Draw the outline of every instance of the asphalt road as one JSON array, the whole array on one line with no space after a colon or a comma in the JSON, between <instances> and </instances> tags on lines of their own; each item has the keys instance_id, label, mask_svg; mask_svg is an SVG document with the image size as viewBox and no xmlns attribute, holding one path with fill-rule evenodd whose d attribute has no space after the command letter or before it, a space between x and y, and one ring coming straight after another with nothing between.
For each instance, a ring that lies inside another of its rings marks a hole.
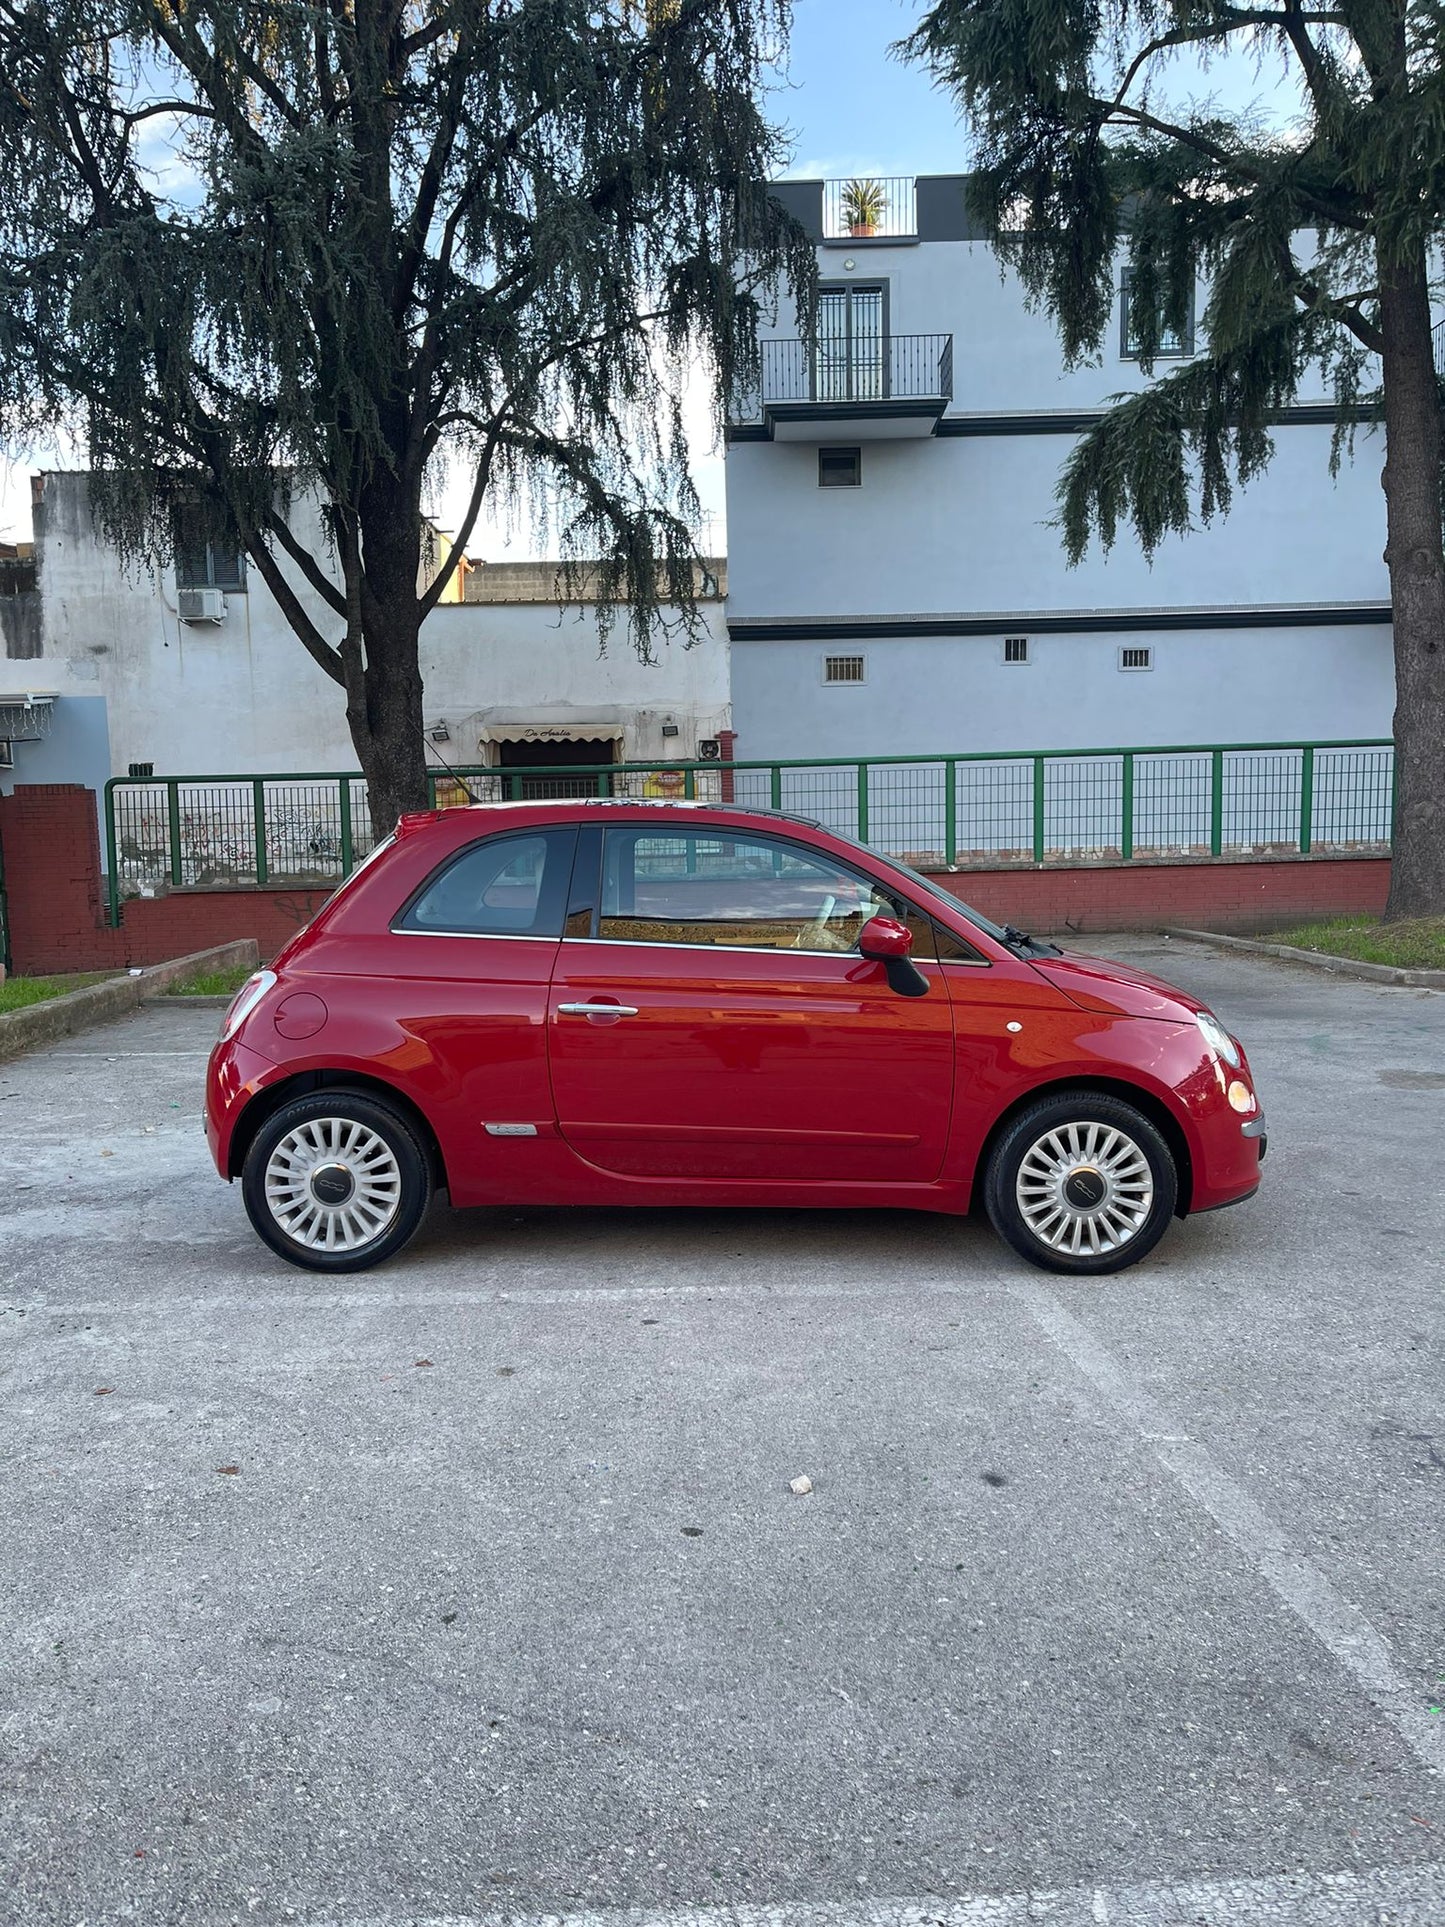
<instances>
[{"instance_id":1,"label":"asphalt road","mask_svg":"<svg viewBox=\"0 0 1445 1927\"><path fill-rule=\"evenodd\" d=\"M1113 943L1208 997L1249 1043L1272 1125L1265 1188L1252 1204L1176 1226L1152 1259L1116 1279L1074 1283L1027 1270L980 1225L897 1214L438 1212L406 1255L382 1272L320 1282L270 1257L205 1159L198 1088L214 1014L156 1008L0 1069L0 1339L3 1343L0 1825L10 1913L23 1926L586 1918L831 1927L990 1922L1441 1926L1445 1919L1445 996L1350 983L1155 939Z\"/></svg>"}]
</instances>

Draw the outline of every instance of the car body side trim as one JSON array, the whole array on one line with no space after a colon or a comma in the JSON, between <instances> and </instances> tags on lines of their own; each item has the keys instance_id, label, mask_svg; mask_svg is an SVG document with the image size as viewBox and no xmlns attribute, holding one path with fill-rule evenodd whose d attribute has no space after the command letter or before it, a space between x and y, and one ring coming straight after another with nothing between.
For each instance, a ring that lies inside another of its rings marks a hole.
<instances>
[{"instance_id":1,"label":"car body side trim","mask_svg":"<svg viewBox=\"0 0 1445 1927\"><path fill-rule=\"evenodd\" d=\"M393 936L434 938L441 937L488 941L546 943L556 945L560 940L559 936L528 933L483 932L478 931L401 928L392 927L388 933Z\"/></svg>"}]
</instances>

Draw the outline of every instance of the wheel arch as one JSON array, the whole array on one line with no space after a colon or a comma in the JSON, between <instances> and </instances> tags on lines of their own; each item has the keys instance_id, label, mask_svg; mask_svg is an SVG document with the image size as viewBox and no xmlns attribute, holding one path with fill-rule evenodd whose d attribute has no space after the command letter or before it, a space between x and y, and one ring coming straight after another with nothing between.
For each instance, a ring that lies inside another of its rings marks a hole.
<instances>
[{"instance_id":1,"label":"wheel arch","mask_svg":"<svg viewBox=\"0 0 1445 1927\"><path fill-rule=\"evenodd\" d=\"M1055 1099L1076 1091L1108 1095L1132 1105L1159 1129L1175 1161L1178 1184L1175 1216L1182 1219L1189 1214L1194 1186L1193 1165L1187 1134L1177 1115L1159 1094L1126 1080L1092 1076L1068 1076L1032 1087L1003 1110L994 1121L981 1148L973 1174L969 1210L981 1209L986 1174L996 1143L1016 1117L1039 1101Z\"/></svg>"},{"instance_id":2,"label":"wheel arch","mask_svg":"<svg viewBox=\"0 0 1445 1927\"><path fill-rule=\"evenodd\" d=\"M428 1119L415 1102L383 1078L348 1070L315 1069L298 1072L258 1091L241 1113L231 1137L228 1155L228 1179L240 1176L249 1148L267 1120L292 1099L325 1090L349 1090L381 1101L401 1114L415 1131L430 1164L435 1189L448 1189L448 1179L440 1142Z\"/></svg>"}]
</instances>

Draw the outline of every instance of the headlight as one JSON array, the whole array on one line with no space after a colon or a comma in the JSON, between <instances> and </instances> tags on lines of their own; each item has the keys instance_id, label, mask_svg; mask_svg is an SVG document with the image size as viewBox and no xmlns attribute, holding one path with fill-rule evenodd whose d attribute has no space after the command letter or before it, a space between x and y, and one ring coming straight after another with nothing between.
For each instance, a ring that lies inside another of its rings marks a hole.
<instances>
[{"instance_id":1,"label":"headlight","mask_svg":"<svg viewBox=\"0 0 1445 1927\"><path fill-rule=\"evenodd\" d=\"M1232 1067L1240 1067L1242 1060L1239 1048L1215 1017L1207 1012L1196 1013L1195 1021L1210 1051Z\"/></svg>"},{"instance_id":2,"label":"headlight","mask_svg":"<svg viewBox=\"0 0 1445 1927\"><path fill-rule=\"evenodd\" d=\"M250 978L237 994L226 1014L221 1031L221 1041L228 1040L236 1033L245 1019L278 980L276 973L270 970L261 970Z\"/></svg>"}]
</instances>

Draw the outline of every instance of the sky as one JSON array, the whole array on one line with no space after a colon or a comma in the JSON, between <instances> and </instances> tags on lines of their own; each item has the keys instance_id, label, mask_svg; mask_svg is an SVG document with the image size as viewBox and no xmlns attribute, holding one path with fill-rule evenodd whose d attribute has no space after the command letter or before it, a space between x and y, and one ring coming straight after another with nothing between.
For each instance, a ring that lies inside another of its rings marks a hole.
<instances>
[{"instance_id":1,"label":"sky","mask_svg":"<svg viewBox=\"0 0 1445 1927\"><path fill-rule=\"evenodd\" d=\"M895 59L889 51L924 11L923 0L794 0L793 30L786 72L772 97L771 114L790 134L793 158L784 172L797 178L850 178L857 174L902 175L960 172L967 164L965 141L952 100L935 87L924 70ZM714 445L706 394L696 386L687 398L695 474L705 515L701 546L713 554L725 550L722 451ZM1248 59L1234 59L1213 68L1205 79L1181 66L1180 93L1211 93L1230 108L1256 101L1276 113L1282 101L1274 72L1257 73ZM53 450L38 450L17 461L0 457L0 540L29 538L29 474L36 465L72 465ZM498 520L478 529L468 548L488 560L525 559L543 549L526 522L515 527ZM467 489L461 479L442 490L435 507L443 527L459 520Z\"/></svg>"}]
</instances>

